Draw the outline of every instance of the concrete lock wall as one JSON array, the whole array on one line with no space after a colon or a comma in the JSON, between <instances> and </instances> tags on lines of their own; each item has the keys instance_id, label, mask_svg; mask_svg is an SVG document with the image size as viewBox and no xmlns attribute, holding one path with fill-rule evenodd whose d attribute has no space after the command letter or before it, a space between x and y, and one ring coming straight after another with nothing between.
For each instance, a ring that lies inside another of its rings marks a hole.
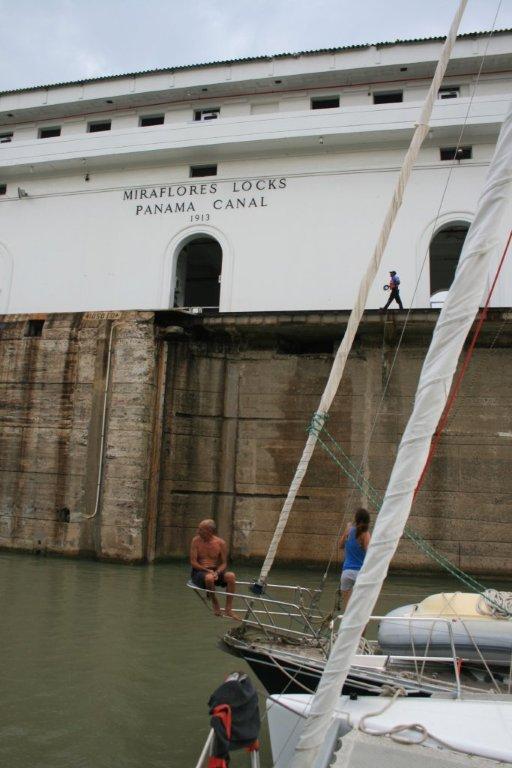
<instances>
[{"instance_id":1,"label":"concrete lock wall","mask_svg":"<svg viewBox=\"0 0 512 768\"><path fill-rule=\"evenodd\" d=\"M47 551L72 555L90 555L123 560L140 560L144 554L145 513L148 471L147 460L153 398L154 343L152 313L113 313L112 318L98 312L94 315L53 315L46 318L38 336L27 335L38 331L38 316L5 316L0 327L0 383L2 408L0 414L0 546L13 549ZM102 451L102 427L104 406L106 431ZM105 400L105 388L110 357L108 396ZM98 506L96 502L98 478L101 486Z\"/></svg>"},{"instance_id":2,"label":"concrete lock wall","mask_svg":"<svg viewBox=\"0 0 512 768\"><path fill-rule=\"evenodd\" d=\"M47 316L39 337L33 318L6 316L0 332L0 382L3 406L0 416L0 545L5 548L47 551L133 562L186 556L197 523L206 516L215 518L234 558L262 560L306 437L306 429L320 396L347 313L255 314L194 317L181 312L145 313L128 312ZM512 456L512 409L510 403L512 313L495 310L488 322L428 478L413 510L410 526L467 571L510 575L510 547L512 536L512 481L508 470ZM376 490L384 492L403 428L410 413L417 380L436 317L436 312L413 312L384 395L385 382L392 367L401 324L372 312L366 315L341 388L335 400L327 428L356 464L370 444L365 470ZM316 450L277 557L278 561L324 563L332 552L340 525L366 499L321 449ZM431 569L435 566L406 539L394 559L394 568ZM105 404L105 441L101 452L102 417ZM100 486L98 510L94 515L98 477Z\"/></svg>"}]
</instances>

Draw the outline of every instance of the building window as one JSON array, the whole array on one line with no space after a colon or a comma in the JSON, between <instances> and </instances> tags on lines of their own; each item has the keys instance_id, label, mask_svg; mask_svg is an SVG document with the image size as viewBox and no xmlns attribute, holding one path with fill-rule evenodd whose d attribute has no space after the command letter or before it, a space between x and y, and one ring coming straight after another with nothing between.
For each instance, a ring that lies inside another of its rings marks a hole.
<instances>
[{"instance_id":1,"label":"building window","mask_svg":"<svg viewBox=\"0 0 512 768\"><path fill-rule=\"evenodd\" d=\"M107 131L111 130L111 121L110 120L106 121L100 121L90 122L88 125L88 132L92 133L96 132Z\"/></svg>"},{"instance_id":2,"label":"building window","mask_svg":"<svg viewBox=\"0 0 512 768\"><path fill-rule=\"evenodd\" d=\"M458 98L460 95L460 86L442 86L438 92L438 99L447 99Z\"/></svg>"},{"instance_id":3,"label":"building window","mask_svg":"<svg viewBox=\"0 0 512 768\"><path fill-rule=\"evenodd\" d=\"M441 161L463 160L472 158L472 146L465 146L463 147L450 147L440 148L440 157Z\"/></svg>"},{"instance_id":4,"label":"building window","mask_svg":"<svg viewBox=\"0 0 512 768\"><path fill-rule=\"evenodd\" d=\"M430 270L430 284L431 306L437 308L441 306L452 283L469 227L468 222L456 221L444 226L436 232L430 244L429 254Z\"/></svg>"},{"instance_id":5,"label":"building window","mask_svg":"<svg viewBox=\"0 0 512 768\"><path fill-rule=\"evenodd\" d=\"M4 133L0 133L0 143L8 143L12 141L13 136L13 132L6 132Z\"/></svg>"},{"instance_id":6,"label":"building window","mask_svg":"<svg viewBox=\"0 0 512 768\"><path fill-rule=\"evenodd\" d=\"M339 108L340 104L340 100L339 96L328 96L324 97L315 97L311 98L311 110L322 109L326 109Z\"/></svg>"},{"instance_id":7,"label":"building window","mask_svg":"<svg viewBox=\"0 0 512 768\"><path fill-rule=\"evenodd\" d=\"M7 185L5 184L0 184L0 195L5 195L7 191Z\"/></svg>"},{"instance_id":8,"label":"building window","mask_svg":"<svg viewBox=\"0 0 512 768\"><path fill-rule=\"evenodd\" d=\"M43 329L44 324L45 320L32 319L28 321L26 329L25 336L30 338L41 337Z\"/></svg>"},{"instance_id":9,"label":"building window","mask_svg":"<svg viewBox=\"0 0 512 768\"><path fill-rule=\"evenodd\" d=\"M403 91L387 91L385 92L379 92L373 93L373 104L379 104L398 103L403 102Z\"/></svg>"},{"instance_id":10,"label":"building window","mask_svg":"<svg viewBox=\"0 0 512 768\"><path fill-rule=\"evenodd\" d=\"M47 127L39 129L38 138L43 139L57 137L61 135L61 126L55 126L53 127Z\"/></svg>"},{"instance_id":11,"label":"building window","mask_svg":"<svg viewBox=\"0 0 512 768\"><path fill-rule=\"evenodd\" d=\"M159 125L164 124L164 114L154 115L141 116L139 122L139 127L147 127Z\"/></svg>"},{"instance_id":12,"label":"building window","mask_svg":"<svg viewBox=\"0 0 512 768\"><path fill-rule=\"evenodd\" d=\"M212 164L210 165L190 166L189 176L195 178L195 177L216 176L217 174L217 165Z\"/></svg>"},{"instance_id":13,"label":"building window","mask_svg":"<svg viewBox=\"0 0 512 768\"><path fill-rule=\"evenodd\" d=\"M204 121L216 119L220 116L220 108L210 108L208 109L199 109L194 111L194 121Z\"/></svg>"}]
</instances>

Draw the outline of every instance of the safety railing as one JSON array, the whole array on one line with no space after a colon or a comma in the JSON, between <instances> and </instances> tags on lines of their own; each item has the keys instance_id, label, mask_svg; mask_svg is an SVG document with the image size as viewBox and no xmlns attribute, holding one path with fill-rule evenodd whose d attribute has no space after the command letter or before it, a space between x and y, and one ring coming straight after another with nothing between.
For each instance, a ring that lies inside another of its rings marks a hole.
<instances>
[{"instance_id":1,"label":"safety railing","mask_svg":"<svg viewBox=\"0 0 512 768\"><path fill-rule=\"evenodd\" d=\"M238 591L232 594L233 602L233 613L239 617L243 626L257 628L269 640L278 636L283 636L322 648L329 643L329 633L325 623L325 617L314 604L314 599L318 593L318 590L288 585L268 585L267 591L288 594L295 598L295 602L277 597L259 596ZM187 585L197 593L206 604L214 591L199 587L189 581ZM250 587L250 582L237 581L237 589ZM215 589L215 594L219 597L219 592Z\"/></svg>"},{"instance_id":2,"label":"safety railing","mask_svg":"<svg viewBox=\"0 0 512 768\"><path fill-rule=\"evenodd\" d=\"M319 660L327 658L336 639L343 615L322 614L317 605L318 590L288 585L267 585L268 593L275 593L275 598L266 594L259 596L238 591L233 594L233 612L240 620L240 627L256 629L261 637L259 643L278 644L284 650L283 641L288 642L295 648L294 655L300 656L300 648L316 648L320 654ZM426 626L427 630L423 639L418 641L414 632L410 631L408 635L411 653L397 654L382 652L375 643L370 644L361 654L388 659L388 670L399 667L402 673L407 669L419 685L427 684L445 691L453 691L458 698L461 693L461 681L460 672L463 655L457 648L452 619L443 617L430 617L375 615L370 618L369 625L385 622L389 623L406 624L410 627ZM503 685L474 640L477 659L471 662L483 668L488 679L496 692L506 692L510 689L511 679ZM443 655L435 654L434 629L441 625L446 629L446 642L441 646L447 650ZM453 671L452 681L442 683L430 672L432 665L450 667ZM207 605L211 591L196 586L189 581L189 585ZM236 589L249 589L251 582L239 581ZM477 692L483 688L464 684L464 689ZM292 599L278 598L279 593Z\"/></svg>"}]
</instances>

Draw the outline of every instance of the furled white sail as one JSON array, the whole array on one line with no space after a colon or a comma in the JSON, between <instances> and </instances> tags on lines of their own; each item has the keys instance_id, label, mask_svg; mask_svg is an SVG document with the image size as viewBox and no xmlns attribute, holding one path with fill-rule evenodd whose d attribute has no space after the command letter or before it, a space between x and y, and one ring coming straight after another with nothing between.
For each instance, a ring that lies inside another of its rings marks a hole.
<instances>
[{"instance_id":1,"label":"furled white sail","mask_svg":"<svg viewBox=\"0 0 512 768\"><path fill-rule=\"evenodd\" d=\"M310 714L295 753L293 768L311 768L318 748L323 740L361 635L369 619L409 515L415 489L427 457L431 440L448 397L452 380L463 345L479 307L487 282L489 267L500 243L498 235L505 211L512 197L512 107L503 124L474 221L467 234L454 280L442 310L422 369L413 410L402 439L383 503L377 519L371 543L355 586L337 638L313 701Z\"/></svg>"},{"instance_id":2,"label":"furled white sail","mask_svg":"<svg viewBox=\"0 0 512 768\"><path fill-rule=\"evenodd\" d=\"M429 131L429 123L434 103L441 85L456 37L458 28L468 0L461 0L442 50L430 88L397 181L391 201L373 255L360 284L356 300L350 315L345 333L337 353L315 417L316 429L311 431L309 435L286 498L260 573L259 582L265 583L271 568L291 510L307 469L317 441L318 432L323 425L340 383L348 356L364 311L370 289L377 275L392 227L402 202L404 191L423 142Z\"/></svg>"}]
</instances>

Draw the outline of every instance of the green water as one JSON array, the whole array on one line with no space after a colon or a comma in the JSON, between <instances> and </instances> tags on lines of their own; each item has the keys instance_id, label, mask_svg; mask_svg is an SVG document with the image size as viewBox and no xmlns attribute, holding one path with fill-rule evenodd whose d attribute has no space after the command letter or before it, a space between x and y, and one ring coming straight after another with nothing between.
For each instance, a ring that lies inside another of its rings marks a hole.
<instances>
[{"instance_id":1,"label":"green water","mask_svg":"<svg viewBox=\"0 0 512 768\"><path fill-rule=\"evenodd\" d=\"M232 622L212 616L185 585L189 570L184 562L144 567L132 567L0 553L0 597L1 603L0 644L2 665L0 711L0 767L15 768L193 768L209 729L206 700L228 671L245 668L245 663L221 652L216 642ZM457 588L450 579L397 576L389 578L377 609L382 612L438 591ZM273 575L275 582L316 586L320 575L313 571L275 571ZM248 766L247 755L234 754L231 767ZM263 733L262 766L270 766L267 741ZM236 575L250 579L258 575L255 569L241 568ZM328 588L334 589L334 574Z\"/></svg>"}]
</instances>

